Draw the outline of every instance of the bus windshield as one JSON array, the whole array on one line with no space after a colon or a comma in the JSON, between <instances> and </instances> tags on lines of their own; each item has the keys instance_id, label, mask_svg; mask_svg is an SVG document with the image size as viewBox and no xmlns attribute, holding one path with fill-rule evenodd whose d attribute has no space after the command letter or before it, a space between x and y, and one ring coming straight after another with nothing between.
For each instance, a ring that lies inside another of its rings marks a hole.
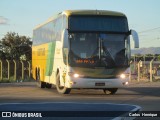
<instances>
[{"instance_id":1,"label":"bus windshield","mask_svg":"<svg viewBox=\"0 0 160 120\"><path fill-rule=\"evenodd\" d=\"M101 67L110 68L127 66L128 64L128 55L127 51L126 42L127 35L125 34L109 34L91 33L70 33L69 38L70 44L69 61L69 65L73 67Z\"/></svg>"},{"instance_id":2,"label":"bus windshield","mask_svg":"<svg viewBox=\"0 0 160 120\"><path fill-rule=\"evenodd\" d=\"M74 15L69 17L69 30L72 31L100 31L105 32L109 31L110 32L128 32L128 26L127 19L126 17L118 16L97 16L91 15L93 16L87 16L83 15L79 16Z\"/></svg>"}]
</instances>

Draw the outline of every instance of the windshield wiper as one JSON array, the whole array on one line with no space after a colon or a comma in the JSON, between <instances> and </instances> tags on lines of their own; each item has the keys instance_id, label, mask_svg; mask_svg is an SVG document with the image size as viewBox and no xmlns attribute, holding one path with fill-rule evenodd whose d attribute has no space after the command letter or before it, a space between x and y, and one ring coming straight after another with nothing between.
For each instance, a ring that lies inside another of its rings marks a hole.
<instances>
[{"instance_id":1,"label":"windshield wiper","mask_svg":"<svg viewBox=\"0 0 160 120\"><path fill-rule=\"evenodd\" d=\"M106 66L111 66L109 65L114 66L116 65L116 64L113 57L107 49L107 48L104 47L103 42L102 44L102 48L105 54L105 56L101 59ZM101 55L101 57L102 57L102 56Z\"/></svg>"}]
</instances>

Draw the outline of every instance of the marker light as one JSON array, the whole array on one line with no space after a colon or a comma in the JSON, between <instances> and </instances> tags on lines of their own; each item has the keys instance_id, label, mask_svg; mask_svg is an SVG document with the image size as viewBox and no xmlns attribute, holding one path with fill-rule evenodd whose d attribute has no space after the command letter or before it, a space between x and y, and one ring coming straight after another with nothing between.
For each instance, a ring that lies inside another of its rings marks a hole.
<instances>
[{"instance_id":1,"label":"marker light","mask_svg":"<svg viewBox=\"0 0 160 120\"><path fill-rule=\"evenodd\" d=\"M125 85L128 85L130 83L127 82L125 82L121 84Z\"/></svg>"},{"instance_id":2,"label":"marker light","mask_svg":"<svg viewBox=\"0 0 160 120\"><path fill-rule=\"evenodd\" d=\"M125 74L121 74L120 77L120 78L124 79L126 77Z\"/></svg>"},{"instance_id":3,"label":"marker light","mask_svg":"<svg viewBox=\"0 0 160 120\"><path fill-rule=\"evenodd\" d=\"M73 76L76 78L80 77L79 76L79 74L74 74Z\"/></svg>"}]
</instances>

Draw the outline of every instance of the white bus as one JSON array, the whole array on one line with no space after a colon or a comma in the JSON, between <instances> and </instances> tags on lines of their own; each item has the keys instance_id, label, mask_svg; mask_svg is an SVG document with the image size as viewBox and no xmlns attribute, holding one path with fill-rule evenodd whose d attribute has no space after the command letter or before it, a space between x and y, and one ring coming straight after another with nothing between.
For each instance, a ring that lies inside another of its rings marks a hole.
<instances>
[{"instance_id":1,"label":"white bus","mask_svg":"<svg viewBox=\"0 0 160 120\"><path fill-rule=\"evenodd\" d=\"M127 85L129 80L129 74L130 58L131 54L130 45L130 35L134 36L133 37L135 48L139 48L139 42L137 33L133 30L129 30L128 26L127 17L123 13L103 10L67 10L51 18L43 24L39 25L34 29L33 34L32 61L32 67L33 77L38 83L39 87L44 88L51 88L52 84L56 86L58 92L62 94L69 94L72 89L101 89L107 94L115 94L118 89Z\"/></svg>"}]
</instances>

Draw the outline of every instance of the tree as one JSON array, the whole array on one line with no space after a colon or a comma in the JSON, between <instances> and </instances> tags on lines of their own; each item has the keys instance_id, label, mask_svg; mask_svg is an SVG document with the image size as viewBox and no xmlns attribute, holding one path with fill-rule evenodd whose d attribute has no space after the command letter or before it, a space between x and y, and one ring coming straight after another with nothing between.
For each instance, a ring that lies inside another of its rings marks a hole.
<instances>
[{"instance_id":1,"label":"tree","mask_svg":"<svg viewBox=\"0 0 160 120\"><path fill-rule=\"evenodd\" d=\"M18 33L13 32L9 32L4 36L5 37L1 39L0 44L1 45L0 52L0 59L10 59L8 60L12 59L21 60L23 58L25 58L25 60L31 60L31 50L32 42L30 38L25 36L19 36ZM22 57L23 56L25 57Z\"/></svg>"},{"instance_id":2,"label":"tree","mask_svg":"<svg viewBox=\"0 0 160 120\"><path fill-rule=\"evenodd\" d=\"M158 55L157 58L158 61L160 61L160 55Z\"/></svg>"}]
</instances>

